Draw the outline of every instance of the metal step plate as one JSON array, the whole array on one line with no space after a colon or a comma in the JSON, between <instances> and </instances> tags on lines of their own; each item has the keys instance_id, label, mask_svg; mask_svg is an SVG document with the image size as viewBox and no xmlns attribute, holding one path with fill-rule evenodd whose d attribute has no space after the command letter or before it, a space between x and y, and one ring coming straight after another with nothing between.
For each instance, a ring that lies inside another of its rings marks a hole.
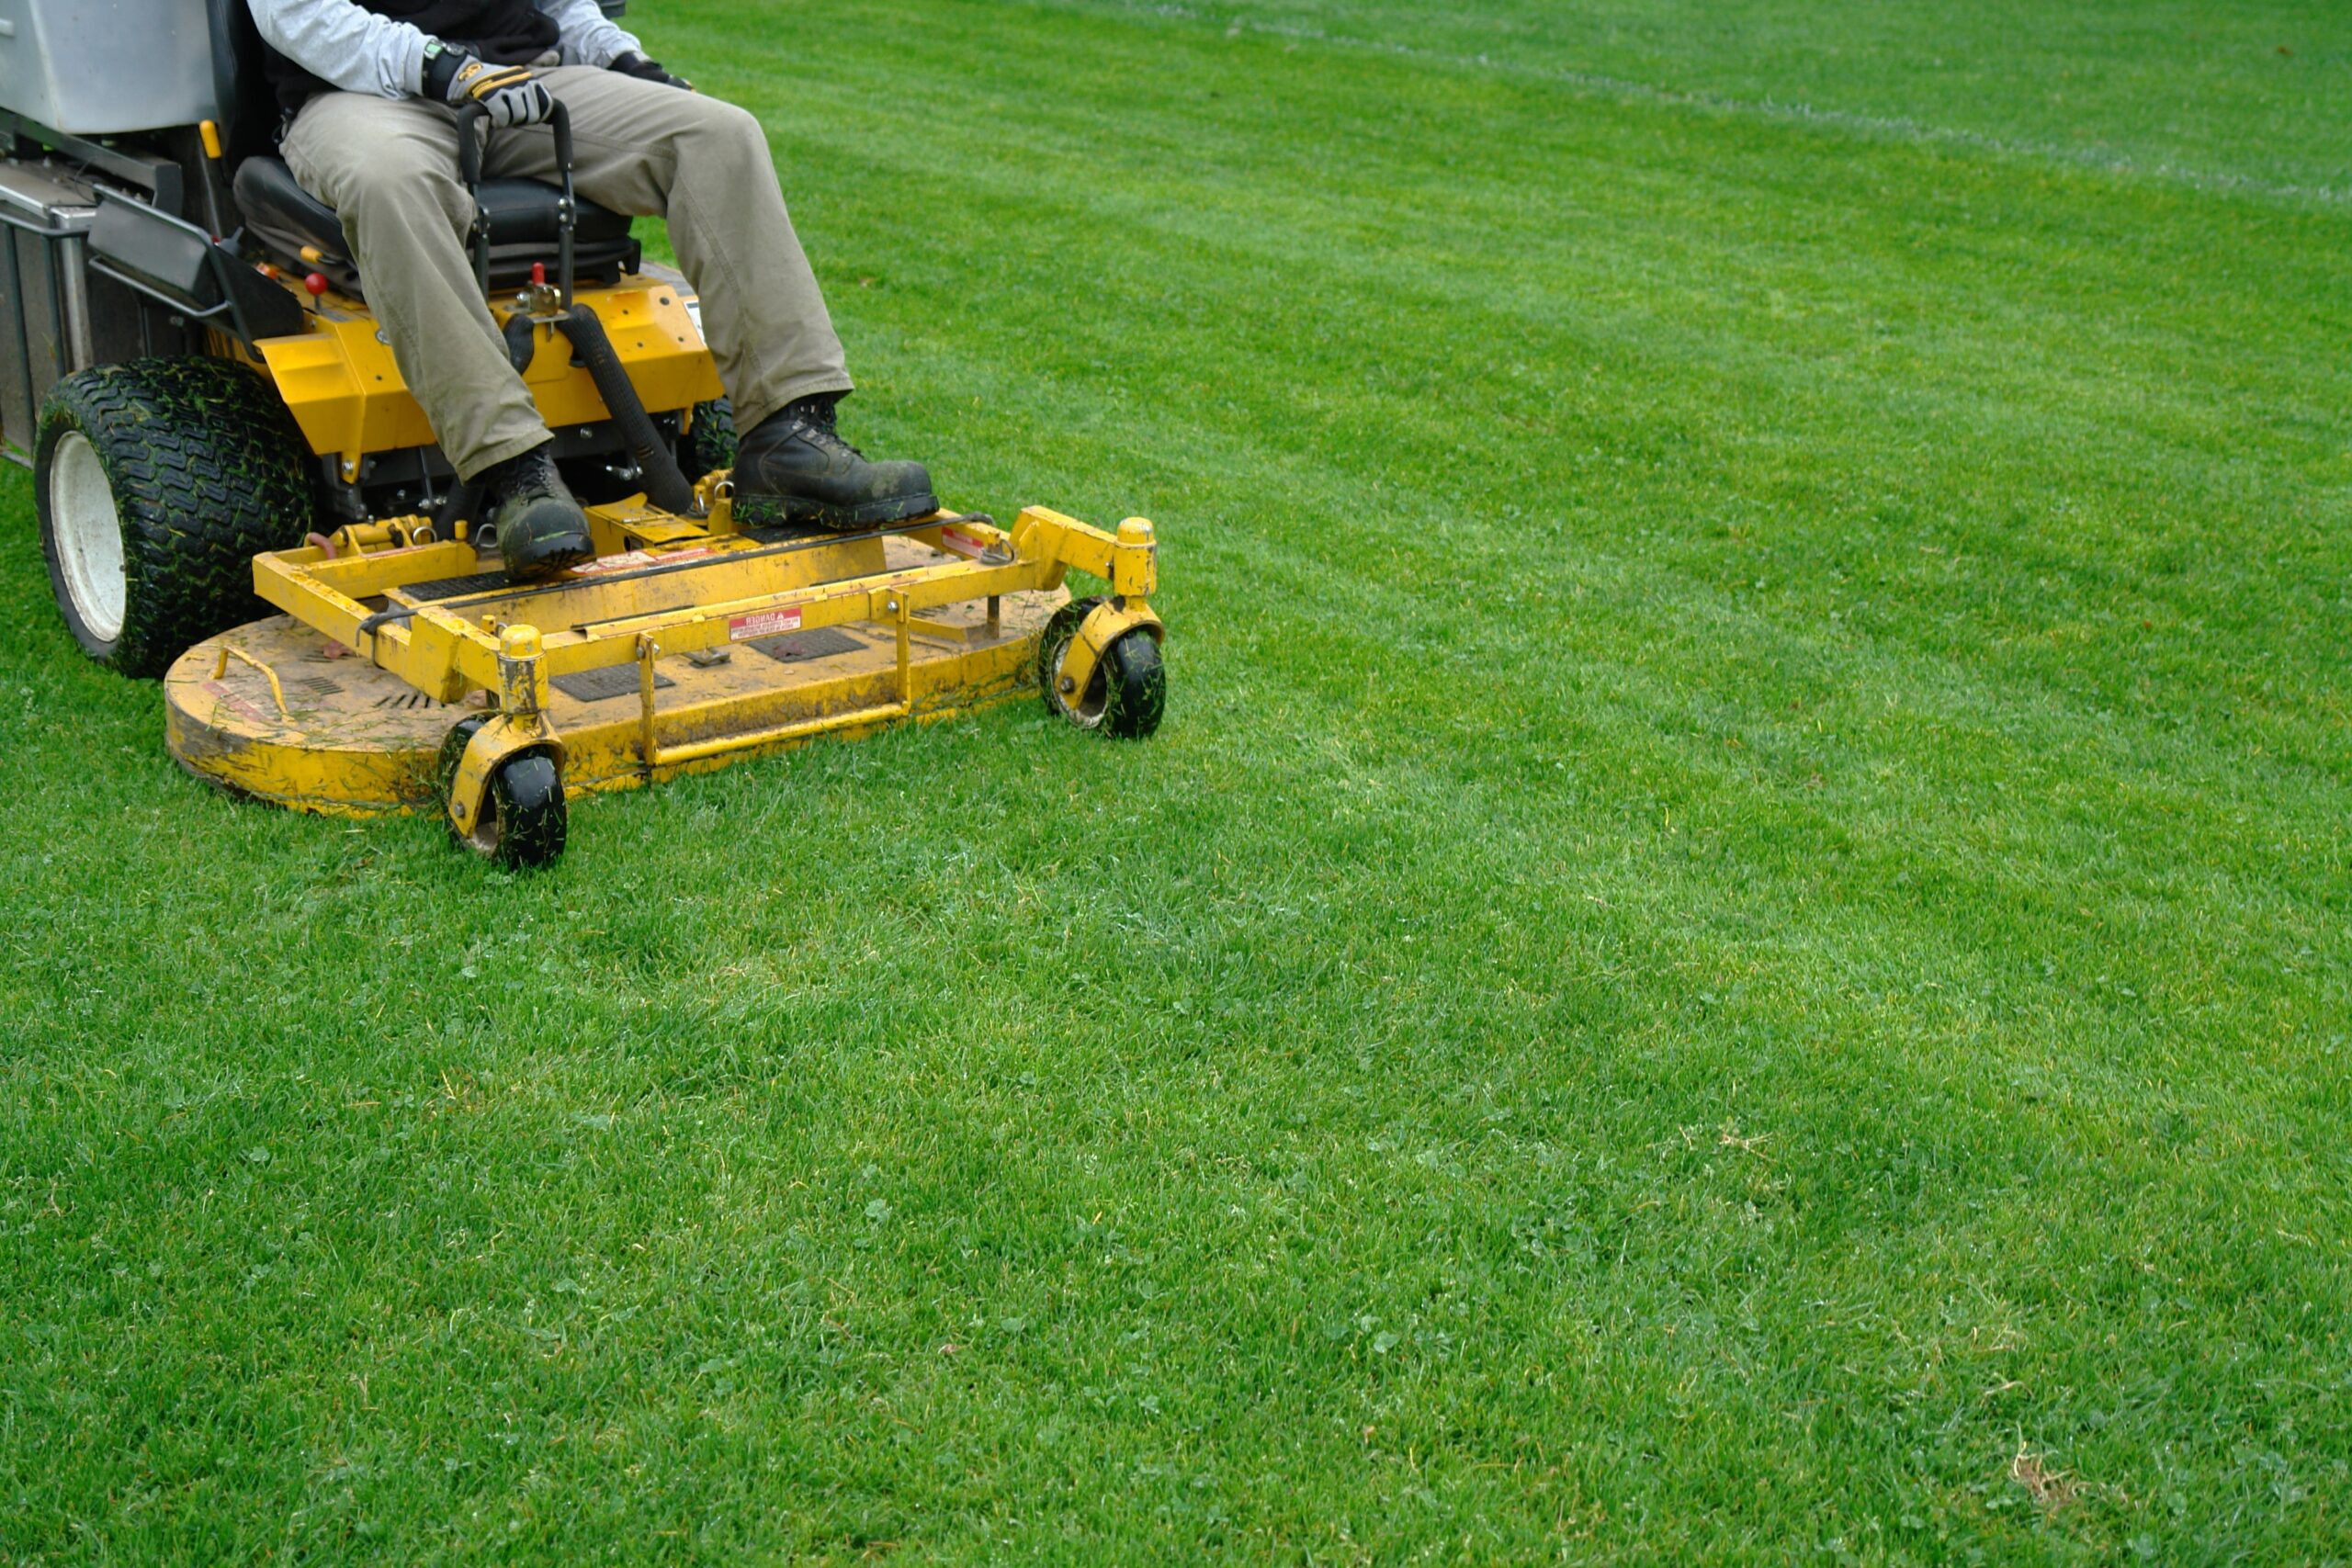
<instances>
[{"instance_id":1,"label":"metal step plate","mask_svg":"<svg viewBox=\"0 0 2352 1568\"><path fill-rule=\"evenodd\" d=\"M634 665L610 667L551 677L550 683L555 689L577 702L589 703L639 696L641 690L638 670ZM657 671L653 682L657 690L674 686L675 682Z\"/></svg>"}]
</instances>

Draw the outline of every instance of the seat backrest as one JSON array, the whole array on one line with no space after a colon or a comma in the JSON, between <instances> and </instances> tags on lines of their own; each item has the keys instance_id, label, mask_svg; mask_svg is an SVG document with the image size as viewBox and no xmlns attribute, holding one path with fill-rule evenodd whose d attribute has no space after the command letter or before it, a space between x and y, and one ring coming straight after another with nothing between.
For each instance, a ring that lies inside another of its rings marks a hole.
<instances>
[{"instance_id":1,"label":"seat backrest","mask_svg":"<svg viewBox=\"0 0 2352 1568\"><path fill-rule=\"evenodd\" d=\"M217 119L226 144L227 162L232 171L247 156L274 150L281 113L263 66L265 49L246 0L205 0L210 38Z\"/></svg>"}]
</instances>

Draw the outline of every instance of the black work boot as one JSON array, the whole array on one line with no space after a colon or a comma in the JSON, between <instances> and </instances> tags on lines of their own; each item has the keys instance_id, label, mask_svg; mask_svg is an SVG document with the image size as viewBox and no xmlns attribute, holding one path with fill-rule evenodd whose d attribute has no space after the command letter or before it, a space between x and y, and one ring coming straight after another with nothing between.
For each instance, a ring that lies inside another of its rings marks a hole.
<instances>
[{"instance_id":1,"label":"black work boot","mask_svg":"<svg viewBox=\"0 0 2352 1568\"><path fill-rule=\"evenodd\" d=\"M912 461L871 462L836 434L833 405L842 394L820 393L794 400L741 437L732 475L735 517L751 527L805 522L831 531L851 531L927 515L940 509L925 466Z\"/></svg>"},{"instance_id":2,"label":"black work boot","mask_svg":"<svg viewBox=\"0 0 2352 1568\"><path fill-rule=\"evenodd\" d=\"M518 583L548 579L594 554L584 513L555 467L550 442L492 466L477 478L484 497L481 510L494 531L508 578Z\"/></svg>"}]
</instances>

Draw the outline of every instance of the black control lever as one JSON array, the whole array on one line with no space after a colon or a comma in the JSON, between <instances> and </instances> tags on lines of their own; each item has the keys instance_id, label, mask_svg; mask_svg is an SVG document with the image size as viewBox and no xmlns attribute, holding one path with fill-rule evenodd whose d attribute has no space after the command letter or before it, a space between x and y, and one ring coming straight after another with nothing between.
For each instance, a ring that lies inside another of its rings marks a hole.
<instances>
[{"instance_id":1,"label":"black control lever","mask_svg":"<svg viewBox=\"0 0 2352 1568\"><path fill-rule=\"evenodd\" d=\"M457 110L460 180L475 203L475 216L468 237L480 288L488 294L491 243L488 220L479 200L485 147L476 129L488 113L481 104L468 103ZM558 99L547 122L553 135L560 180L558 286L561 304L568 309L571 303L578 207L573 178L573 145L568 108Z\"/></svg>"}]
</instances>

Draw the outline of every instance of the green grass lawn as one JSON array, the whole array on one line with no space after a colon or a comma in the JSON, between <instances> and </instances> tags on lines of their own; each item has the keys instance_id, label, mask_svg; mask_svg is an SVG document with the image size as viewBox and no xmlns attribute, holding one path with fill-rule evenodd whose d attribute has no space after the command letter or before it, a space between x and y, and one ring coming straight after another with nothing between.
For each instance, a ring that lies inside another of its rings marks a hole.
<instances>
[{"instance_id":1,"label":"green grass lawn","mask_svg":"<svg viewBox=\"0 0 2352 1568\"><path fill-rule=\"evenodd\" d=\"M1158 521L1170 633L1169 721L1144 745L1091 743L1025 705L578 805L561 864L516 878L461 858L432 822L308 819L212 795L164 756L159 691L86 666L50 608L24 475L0 479L0 1556L12 1561L905 1560L2342 1562L2352 1558L2352 25L2337 4L1496 1L639 3L629 19L665 62L758 111L864 385L846 423L871 451L927 457L954 502Z\"/></svg>"}]
</instances>

